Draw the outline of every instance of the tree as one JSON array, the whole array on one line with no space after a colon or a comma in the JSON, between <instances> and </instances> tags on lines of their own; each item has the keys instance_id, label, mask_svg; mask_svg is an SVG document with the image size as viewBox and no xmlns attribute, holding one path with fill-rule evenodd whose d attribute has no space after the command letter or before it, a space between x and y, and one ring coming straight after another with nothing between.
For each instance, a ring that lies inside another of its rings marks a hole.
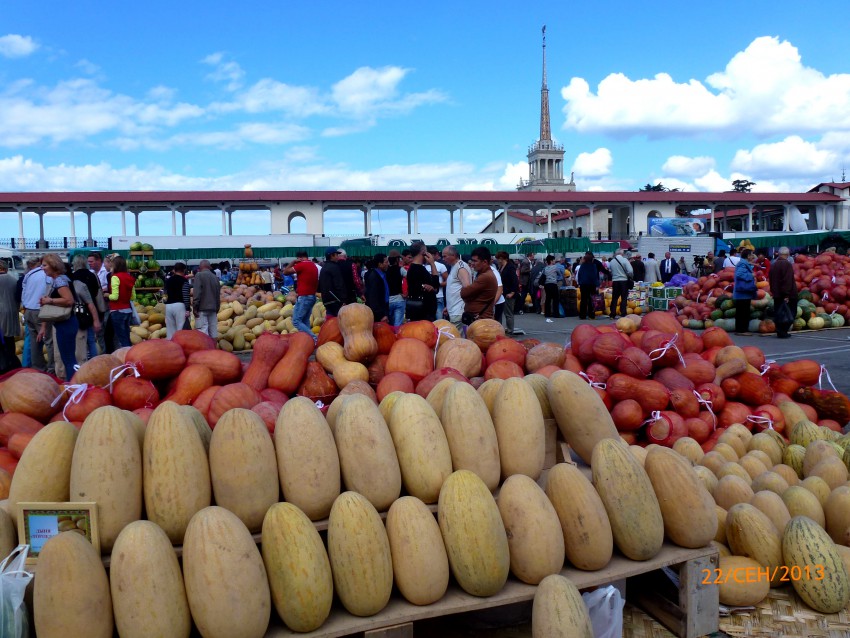
<instances>
[{"instance_id":1,"label":"tree","mask_svg":"<svg viewBox=\"0 0 850 638\"><path fill-rule=\"evenodd\" d=\"M734 192L745 193L751 192L752 188L756 183L748 180L738 179L732 182Z\"/></svg>"},{"instance_id":2,"label":"tree","mask_svg":"<svg viewBox=\"0 0 850 638\"><path fill-rule=\"evenodd\" d=\"M660 181L658 184L653 185L648 183L643 187L638 192L679 192L681 189L677 188L670 189L664 186Z\"/></svg>"}]
</instances>

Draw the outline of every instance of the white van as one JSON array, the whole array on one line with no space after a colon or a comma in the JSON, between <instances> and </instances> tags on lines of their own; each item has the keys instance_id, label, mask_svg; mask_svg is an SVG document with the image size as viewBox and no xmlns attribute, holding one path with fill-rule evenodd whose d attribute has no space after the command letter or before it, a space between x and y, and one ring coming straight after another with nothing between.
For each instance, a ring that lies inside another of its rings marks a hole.
<instances>
[{"instance_id":1,"label":"white van","mask_svg":"<svg viewBox=\"0 0 850 638\"><path fill-rule=\"evenodd\" d=\"M17 277L24 274L25 270L25 264L21 253L15 250L4 248L0 248L0 258L8 265L9 273Z\"/></svg>"}]
</instances>

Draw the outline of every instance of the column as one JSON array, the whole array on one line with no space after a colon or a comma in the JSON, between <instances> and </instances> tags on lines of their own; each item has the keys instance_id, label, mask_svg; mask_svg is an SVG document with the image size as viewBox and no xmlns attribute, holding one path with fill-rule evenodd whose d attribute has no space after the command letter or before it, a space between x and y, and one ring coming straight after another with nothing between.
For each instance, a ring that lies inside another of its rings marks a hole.
<instances>
[{"instance_id":1,"label":"column","mask_svg":"<svg viewBox=\"0 0 850 638\"><path fill-rule=\"evenodd\" d=\"M450 233L454 235L454 211L453 207L448 209L450 220Z\"/></svg>"},{"instance_id":2,"label":"column","mask_svg":"<svg viewBox=\"0 0 850 638\"><path fill-rule=\"evenodd\" d=\"M233 216L233 210L229 210L227 213L228 223L228 233L231 237L233 234L233 224L232 220Z\"/></svg>"},{"instance_id":3,"label":"column","mask_svg":"<svg viewBox=\"0 0 850 638\"><path fill-rule=\"evenodd\" d=\"M820 216L821 223L820 224L820 229L825 232L826 228L826 206L820 205L817 208L818 213Z\"/></svg>"},{"instance_id":4,"label":"column","mask_svg":"<svg viewBox=\"0 0 850 638\"><path fill-rule=\"evenodd\" d=\"M788 232L790 229L790 220L789 205L783 205L783 232Z\"/></svg>"},{"instance_id":5,"label":"column","mask_svg":"<svg viewBox=\"0 0 850 638\"><path fill-rule=\"evenodd\" d=\"M220 208L221 212L221 226L222 224L221 232L222 236L227 234L226 218L226 213L225 206L222 205Z\"/></svg>"},{"instance_id":6,"label":"column","mask_svg":"<svg viewBox=\"0 0 850 638\"><path fill-rule=\"evenodd\" d=\"M508 232L508 205L506 202L503 206L503 231L506 235Z\"/></svg>"},{"instance_id":7,"label":"column","mask_svg":"<svg viewBox=\"0 0 850 638\"><path fill-rule=\"evenodd\" d=\"M491 214L491 226L494 226L496 217L495 212L496 209L491 208L490 210Z\"/></svg>"},{"instance_id":8,"label":"column","mask_svg":"<svg viewBox=\"0 0 850 638\"><path fill-rule=\"evenodd\" d=\"M140 236L140 232L139 219L141 211L139 210L135 210L131 211L133 212L135 219L135 236L138 237Z\"/></svg>"},{"instance_id":9,"label":"column","mask_svg":"<svg viewBox=\"0 0 850 638\"><path fill-rule=\"evenodd\" d=\"M407 233L411 235L411 214L412 212L409 208L407 211L406 209L407 219Z\"/></svg>"},{"instance_id":10,"label":"column","mask_svg":"<svg viewBox=\"0 0 850 638\"><path fill-rule=\"evenodd\" d=\"M371 215L372 207L371 205L367 205L364 212L365 232L366 236L371 236L372 232L371 225Z\"/></svg>"},{"instance_id":11,"label":"column","mask_svg":"<svg viewBox=\"0 0 850 638\"><path fill-rule=\"evenodd\" d=\"M45 242L43 217L44 218L45 211L36 211L39 218L39 248L47 246L41 242Z\"/></svg>"},{"instance_id":12,"label":"column","mask_svg":"<svg viewBox=\"0 0 850 638\"><path fill-rule=\"evenodd\" d=\"M187 211L185 210L181 210L182 224L182 235L186 237L186 219Z\"/></svg>"},{"instance_id":13,"label":"column","mask_svg":"<svg viewBox=\"0 0 850 638\"><path fill-rule=\"evenodd\" d=\"M176 236L176 211L172 206L171 210L172 226L172 236Z\"/></svg>"},{"instance_id":14,"label":"column","mask_svg":"<svg viewBox=\"0 0 850 638\"><path fill-rule=\"evenodd\" d=\"M69 247L76 248L76 240L75 217L75 209L71 206L70 213L70 230Z\"/></svg>"},{"instance_id":15,"label":"column","mask_svg":"<svg viewBox=\"0 0 850 638\"><path fill-rule=\"evenodd\" d=\"M552 217L551 219L552 212L552 208L551 203L547 209L547 236L550 237L552 236Z\"/></svg>"},{"instance_id":16,"label":"column","mask_svg":"<svg viewBox=\"0 0 850 638\"><path fill-rule=\"evenodd\" d=\"M753 213L754 205L749 204L747 205L748 211L748 223L747 230L752 233L753 227Z\"/></svg>"},{"instance_id":17,"label":"column","mask_svg":"<svg viewBox=\"0 0 850 638\"><path fill-rule=\"evenodd\" d=\"M595 205L596 204L590 203L588 204L589 212L589 219L587 236L592 237L594 233L594 220L593 216Z\"/></svg>"},{"instance_id":18,"label":"column","mask_svg":"<svg viewBox=\"0 0 850 638\"><path fill-rule=\"evenodd\" d=\"M92 227L92 219L93 211L89 210L87 211L83 211L87 217L87 245L94 246Z\"/></svg>"},{"instance_id":19,"label":"column","mask_svg":"<svg viewBox=\"0 0 850 638\"><path fill-rule=\"evenodd\" d=\"M418 218L419 205L418 204L414 206L413 213L414 226L413 231L414 235L419 233Z\"/></svg>"},{"instance_id":20,"label":"column","mask_svg":"<svg viewBox=\"0 0 850 638\"><path fill-rule=\"evenodd\" d=\"M23 208L18 207L16 209L18 213L18 221L19 229L18 244L17 248L20 250L25 248L24 224L23 223Z\"/></svg>"},{"instance_id":21,"label":"column","mask_svg":"<svg viewBox=\"0 0 850 638\"><path fill-rule=\"evenodd\" d=\"M122 236L126 236L126 209L122 206L120 210L121 214L121 228Z\"/></svg>"},{"instance_id":22,"label":"column","mask_svg":"<svg viewBox=\"0 0 850 638\"><path fill-rule=\"evenodd\" d=\"M710 232L715 232L715 208L714 204L710 204L710 224L709 228Z\"/></svg>"},{"instance_id":23,"label":"column","mask_svg":"<svg viewBox=\"0 0 850 638\"><path fill-rule=\"evenodd\" d=\"M572 223L573 237L577 237L577 215L578 211L577 209L573 209L572 218Z\"/></svg>"},{"instance_id":24,"label":"column","mask_svg":"<svg viewBox=\"0 0 850 638\"><path fill-rule=\"evenodd\" d=\"M459 232L460 234L464 234L464 227L463 216L464 208L462 204L459 209Z\"/></svg>"}]
</instances>

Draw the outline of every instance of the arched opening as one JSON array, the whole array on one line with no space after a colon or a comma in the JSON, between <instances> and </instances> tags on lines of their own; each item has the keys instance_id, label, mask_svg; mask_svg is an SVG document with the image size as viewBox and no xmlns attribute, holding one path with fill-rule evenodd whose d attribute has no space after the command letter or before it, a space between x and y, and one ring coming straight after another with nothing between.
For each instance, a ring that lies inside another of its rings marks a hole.
<instances>
[{"instance_id":1,"label":"arched opening","mask_svg":"<svg viewBox=\"0 0 850 638\"><path fill-rule=\"evenodd\" d=\"M664 216L657 210L652 210L647 214L647 218L660 218Z\"/></svg>"},{"instance_id":2,"label":"arched opening","mask_svg":"<svg viewBox=\"0 0 850 638\"><path fill-rule=\"evenodd\" d=\"M568 237L571 238L572 238L574 233L573 230L574 229L569 229L568 233Z\"/></svg>"},{"instance_id":3,"label":"arched opening","mask_svg":"<svg viewBox=\"0 0 850 638\"><path fill-rule=\"evenodd\" d=\"M515 233L516 231L515 227L513 226L511 226L510 229L510 233Z\"/></svg>"},{"instance_id":4,"label":"arched opening","mask_svg":"<svg viewBox=\"0 0 850 638\"><path fill-rule=\"evenodd\" d=\"M577 231L577 235L578 237L582 237L583 231L582 227L578 227Z\"/></svg>"},{"instance_id":5,"label":"arched opening","mask_svg":"<svg viewBox=\"0 0 850 638\"><path fill-rule=\"evenodd\" d=\"M287 223L287 232L291 234L294 233L306 233L307 224L305 215L299 211L295 211L288 216Z\"/></svg>"}]
</instances>

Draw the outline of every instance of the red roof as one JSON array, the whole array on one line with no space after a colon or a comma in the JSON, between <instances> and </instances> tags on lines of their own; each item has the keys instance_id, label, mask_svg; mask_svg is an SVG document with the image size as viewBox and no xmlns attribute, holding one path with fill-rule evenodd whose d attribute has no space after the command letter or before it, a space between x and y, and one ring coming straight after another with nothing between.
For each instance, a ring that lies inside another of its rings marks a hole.
<instances>
[{"instance_id":1,"label":"red roof","mask_svg":"<svg viewBox=\"0 0 850 638\"><path fill-rule=\"evenodd\" d=\"M793 193L683 192L622 192L582 191L578 192L530 191L113 191L92 192L0 192L0 203L11 206L104 204L115 206L124 205L155 204L160 205L192 203L211 206L244 202L298 202L311 201L392 206L413 203L423 206L504 206L549 205L561 209L571 205L592 204L603 207L609 204L660 202L687 205L757 204L830 203L844 201L839 196L821 192Z\"/></svg>"}]
</instances>

